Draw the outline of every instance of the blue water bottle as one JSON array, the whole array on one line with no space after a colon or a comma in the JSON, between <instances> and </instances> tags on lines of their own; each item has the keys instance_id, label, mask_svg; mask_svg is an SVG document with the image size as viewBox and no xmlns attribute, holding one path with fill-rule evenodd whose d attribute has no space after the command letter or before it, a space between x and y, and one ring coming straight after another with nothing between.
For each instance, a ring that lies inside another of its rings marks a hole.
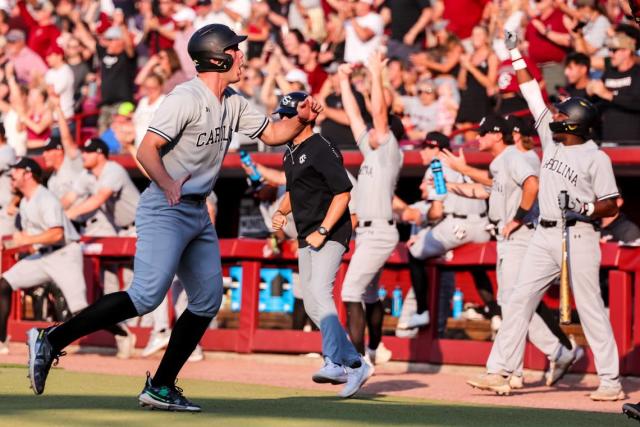
<instances>
[{"instance_id":1,"label":"blue water bottle","mask_svg":"<svg viewBox=\"0 0 640 427\"><path fill-rule=\"evenodd\" d=\"M392 295L392 316L397 317L399 317L402 311L403 299L402 291L400 287L396 287L393 292Z\"/></svg>"},{"instance_id":2,"label":"blue water bottle","mask_svg":"<svg viewBox=\"0 0 640 427\"><path fill-rule=\"evenodd\" d=\"M262 177L257 168L255 164L251 159L250 155L244 150L239 150L240 159L242 163L252 171L248 176L250 180L252 185L259 185L262 181Z\"/></svg>"},{"instance_id":3,"label":"blue water bottle","mask_svg":"<svg viewBox=\"0 0 640 427\"><path fill-rule=\"evenodd\" d=\"M456 319L460 319L462 314L463 308L463 294L460 289L456 288L456 289L453 296L453 318Z\"/></svg>"},{"instance_id":4,"label":"blue water bottle","mask_svg":"<svg viewBox=\"0 0 640 427\"><path fill-rule=\"evenodd\" d=\"M440 160L436 158L431 163L431 167L434 183L435 191L437 195L442 195L447 194L447 190L442 167Z\"/></svg>"}]
</instances>

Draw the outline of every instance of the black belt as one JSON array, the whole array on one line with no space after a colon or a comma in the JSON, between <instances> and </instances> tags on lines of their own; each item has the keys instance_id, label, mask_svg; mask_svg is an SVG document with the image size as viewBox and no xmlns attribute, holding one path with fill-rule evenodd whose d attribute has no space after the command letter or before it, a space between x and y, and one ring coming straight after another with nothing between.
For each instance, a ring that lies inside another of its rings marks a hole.
<instances>
[{"instance_id":1,"label":"black belt","mask_svg":"<svg viewBox=\"0 0 640 427\"><path fill-rule=\"evenodd\" d=\"M466 215L464 215L453 213L449 214L445 214L447 215L457 219L466 219L470 216ZM485 212L486 213L478 214L476 215L480 218L483 218L487 216L487 213Z\"/></svg>"},{"instance_id":2,"label":"black belt","mask_svg":"<svg viewBox=\"0 0 640 427\"><path fill-rule=\"evenodd\" d=\"M52 253L64 247L64 245L60 246L61 245L56 245L54 246L47 246L39 248L38 251L41 255L44 255Z\"/></svg>"},{"instance_id":3,"label":"black belt","mask_svg":"<svg viewBox=\"0 0 640 427\"><path fill-rule=\"evenodd\" d=\"M560 221L554 220L550 220L540 219L539 224L541 227L546 228L552 228L557 226L560 225ZM566 226L569 227L575 226L577 224L578 220L574 219L571 219L566 221ZM591 222L581 221L592 226L594 230L598 230L598 225Z\"/></svg>"},{"instance_id":4,"label":"black belt","mask_svg":"<svg viewBox=\"0 0 640 427\"><path fill-rule=\"evenodd\" d=\"M205 202L207 197L207 195L203 194L186 194L181 196L180 201L182 202L200 204Z\"/></svg>"},{"instance_id":5,"label":"black belt","mask_svg":"<svg viewBox=\"0 0 640 427\"><path fill-rule=\"evenodd\" d=\"M371 227L369 226L373 225L373 221L369 220L367 221L363 221L358 223L358 226L361 227ZM392 220L389 220L385 222L389 223L387 224L389 225L393 225L396 223Z\"/></svg>"},{"instance_id":6,"label":"black belt","mask_svg":"<svg viewBox=\"0 0 640 427\"><path fill-rule=\"evenodd\" d=\"M134 222L128 225L120 227L120 229L127 230L132 228L135 227L135 220Z\"/></svg>"},{"instance_id":7,"label":"black belt","mask_svg":"<svg viewBox=\"0 0 640 427\"><path fill-rule=\"evenodd\" d=\"M524 224L528 229L535 229L535 224L533 222L529 222Z\"/></svg>"}]
</instances>

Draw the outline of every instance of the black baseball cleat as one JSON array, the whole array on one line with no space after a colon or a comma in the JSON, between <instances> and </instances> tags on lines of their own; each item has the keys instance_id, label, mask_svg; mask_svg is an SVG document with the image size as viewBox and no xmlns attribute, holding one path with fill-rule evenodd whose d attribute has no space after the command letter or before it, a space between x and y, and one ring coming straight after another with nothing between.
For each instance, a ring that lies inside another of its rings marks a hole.
<instances>
[{"instance_id":1,"label":"black baseball cleat","mask_svg":"<svg viewBox=\"0 0 640 427\"><path fill-rule=\"evenodd\" d=\"M622 412L630 418L640 421L640 403L633 404L629 403L625 403L622 408Z\"/></svg>"},{"instance_id":2,"label":"black baseball cleat","mask_svg":"<svg viewBox=\"0 0 640 427\"><path fill-rule=\"evenodd\" d=\"M149 372L147 372L147 379L143 390L138 398L140 406L170 411L193 412L201 412L200 406L191 402L182 394L183 390L176 386L154 386L151 381L151 377Z\"/></svg>"},{"instance_id":3,"label":"black baseball cleat","mask_svg":"<svg viewBox=\"0 0 640 427\"><path fill-rule=\"evenodd\" d=\"M55 327L47 328L32 328L27 333L27 343L29 352L28 369L29 370L28 377L30 379L31 387L36 395L42 394L44 390L47 377L52 364L57 365L60 356L64 356L66 352L55 351L47 338L48 333Z\"/></svg>"}]
</instances>

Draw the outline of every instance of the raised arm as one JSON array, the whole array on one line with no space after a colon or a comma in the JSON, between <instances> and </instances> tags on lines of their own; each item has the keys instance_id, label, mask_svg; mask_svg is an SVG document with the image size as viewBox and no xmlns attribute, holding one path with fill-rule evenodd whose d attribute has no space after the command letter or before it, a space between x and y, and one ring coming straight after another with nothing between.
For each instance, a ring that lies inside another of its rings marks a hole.
<instances>
[{"instance_id":1,"label":"raised arm","mask_svg":"<svg viewBox=\"0 0 640 427\"><path fill-rule=\"evenodd\" d=\"M352 72L352 66L349 64L342 64L338 70L343 107L349 121L349 124L353 135L356 140L359 138L366 129L366 125L363 119L357 102L351 88L349 77Z\"/></svg>"},{"instance_id":2,"label":"raised arm","mask_svg":"<svg viewBox=\"0 0 640 427\"><path fill-rule=\"evenodd\" d=\"M487 186L491 186L493 182L488 170L480 169L468 165L462 149L459 150L459 155L455 156L451 151L444 149L439 156L443 163L452 169L470 178L475 182Z\"/></svg>"},{"instance_id":3,"label":"raised arm","mask_svg":"<svg viewBox=\"0 0 640 427\"><path fill-rule=\"evenodd\" d=\"M70 129L60 105L60 97L50 92L49 98L54 108L60 133L60 136L64 151L66 155L72 158L76 158L80 153L75 139L71 133Z\"/></svg>"},{"instance_id":4,"label":"raised arm","mask_svg":"<svg viewBox=\"0 0 640 427\"><path fill-rule=\"evenodd\" d=\"M382 72L388 61L381 52L375 52L370 56L368 64L372 75L371 100L373 125L378 135L385 135L389 132L388 119L388 108L383 91ZM380 139L376 138L371 145L374 150L379 146Z\"/></svg>"}]
</instances>

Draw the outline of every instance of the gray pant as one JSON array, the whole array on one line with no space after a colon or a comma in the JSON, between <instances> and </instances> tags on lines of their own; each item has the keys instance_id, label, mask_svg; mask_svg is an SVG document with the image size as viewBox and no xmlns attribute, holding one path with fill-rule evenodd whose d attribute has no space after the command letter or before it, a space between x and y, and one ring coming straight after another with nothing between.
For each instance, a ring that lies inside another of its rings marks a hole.
<instances>
[{"instance_id":1,"label":"gray pant","mask_svg":"<svg viewBox=\"0 0 640 427\"><path fill-rule=\"evenodd\" d=\"M503 311L506 311L517 282L519 270L525 259L527 248L535 231L523 226L510 235L509 239L499 239L497 245L497 271L498 293L497 300ZM554 359L561 345L557 337L553 334L539 314L534 313L528 328L528 339L551 360ZM518 376L522 376L522 362L514 373Z\"/></svg>"},{"instance_id":2,"label":"gray pant","mask_svg":"<svg viewBox=\"0 0 640 427\"><path fill-rule=\"evenodd\" d=\"M561 244L562 232L561 227L545 228L538 226L530 242L519 271L517 283L503 312L504 320L494 342L487 364L487 372L496 374L501 373L510 374L516 371L522 362L528 328L537 306L551 283L559 276L561 261ZM618 353L610 322L601 297L599 282L600 252L599 239L600 235L589 224L579 223L569 229L568 244L570 278L572 291L587 340L594 354L596 369L602 385L616 387L620 385Z\"/></svg>"},{"instance_id":3,"label":"gray pant","mask_svg":"<svg viewBox=\"0 0 640 427\"><path fill-rule=\"evenodd\" d=\"M360 356L348 338L346 332L339 321L333 295L333 288L335 277L345 250L344 246L334 241L328 241L319 249L314 249L309 246L299 249L298 258L301 285L305 310L313 322L320 327L322 338L322 347L323 355L330 358L334 363L350 366L356 361L360 361Z\"/></svg>"}]
</instances>

